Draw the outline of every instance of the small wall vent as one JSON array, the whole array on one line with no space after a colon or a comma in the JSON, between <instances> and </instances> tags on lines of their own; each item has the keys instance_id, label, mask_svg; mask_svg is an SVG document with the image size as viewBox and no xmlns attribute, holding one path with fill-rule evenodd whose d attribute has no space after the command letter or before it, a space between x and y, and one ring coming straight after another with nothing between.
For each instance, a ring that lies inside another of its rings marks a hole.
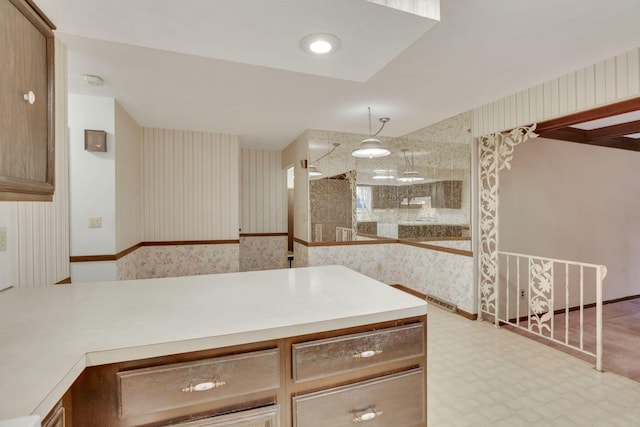
<instances>
[{"instance_id":1,"label":"small wall vent","mask_svg":"<svg viewBox=\"0 0 640 427\"><path fill-rule=\"evenodd\" d=\"M429 303L432 303L445 310L452 313L456 313L457 311L457 305L438 298L431 295L427 295L425 300Z\"/></svg>"}]
</instances>

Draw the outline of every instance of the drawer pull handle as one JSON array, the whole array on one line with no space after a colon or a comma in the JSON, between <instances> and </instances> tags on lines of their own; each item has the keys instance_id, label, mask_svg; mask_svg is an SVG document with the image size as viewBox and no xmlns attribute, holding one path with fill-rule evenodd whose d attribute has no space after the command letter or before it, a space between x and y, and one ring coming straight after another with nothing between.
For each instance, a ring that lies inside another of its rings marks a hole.
<instances>
[{"instance_id":1,"label":"drawer pull handle","mask_svg":"<svg viewBox=\"0 0 640 427\"><path fill-rule=\"evenodd\" d=\"M224 386L226 383L223 381L219 381L217 380L213 382L204 382L196 384L190 384L190 386L182 389L182 391L187 393L205 391Z\"/></svg>"},{"instance_id":2,"label":"drawer pull handle","mask_svg":"<svg viewBox=\"0 0 640 427\"><path fill-rule=\"evenodd\" d=\"M34 104L35 100L35 93L34 95L33 91L29 91L29 92L23 95L24 96L24 100L28 102L30 104Z\"/></svg>"},{"instance_id":3,"label":"drawer pull handle","mask_svg":"<svg viewBox=\"0 0 640 427\"><path fill-rule=\"evenodd\" d=\"M377 411L372 407L373 408L368 408L365 412L359 415L356 411L353 411L353 412L355 416L353 420L351 421L354 423L358 423L368 421L376 418L382 415L383 415L383 411Z\"/></svg>"},{"instance_id":4,"label":"drawer pull handle","mask_svg":"<svg viewBox=\"0 0 640 427\"><path fill-rule=\"evenodd\" d=\"M353 358L356 359L365 358L369 358L383 353L383 350L367 350L353 354Z\"/></svg>"}]
</instances>

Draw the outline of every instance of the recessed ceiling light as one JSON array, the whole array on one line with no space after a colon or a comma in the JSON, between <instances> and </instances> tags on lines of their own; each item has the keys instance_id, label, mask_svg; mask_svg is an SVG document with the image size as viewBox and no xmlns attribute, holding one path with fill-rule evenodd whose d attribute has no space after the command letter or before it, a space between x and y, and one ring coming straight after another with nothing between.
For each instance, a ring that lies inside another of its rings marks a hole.
<instances>
[{"instance_id":1,"label":"recessed ceiling light","mask_svg":"<svg viewBox=\"0 0 640 427\"><path fill-rule=\"evenodd\" d=\"M300 42L300 48L307 53L319 54L319 55L337 52L341 46L341 42L339 38L332 34L320 33L313 33L315 34L310 34L302 38Z\"/></svg>"}]
</instances>

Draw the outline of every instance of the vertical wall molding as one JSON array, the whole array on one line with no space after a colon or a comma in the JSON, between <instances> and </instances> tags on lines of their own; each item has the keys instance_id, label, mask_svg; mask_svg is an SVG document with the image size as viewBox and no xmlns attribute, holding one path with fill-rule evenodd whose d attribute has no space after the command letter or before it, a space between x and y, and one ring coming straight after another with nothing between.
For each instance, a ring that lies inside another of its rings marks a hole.
<instances>
[{"instance_id":1,"label":"vertical wall molding","mask_svg":"<svg viewBox=\"0 0 640 427\"><path fill-rule=\"evenodd\" d=\"M239 207L239 148L237 136L201 132L148 128L143 128L143 207L144 241L206 240L238 239Z\"/></svg>"},{"instance_id":2,"label":"vertical wall molding","mask_svg":"<svg viewBox=\"0 0 640 427\"><path fill-rule=\"evenodd\" d=\"M242 233L278 233L287 231L287 208L286 171L282 168L281 152L251 149L241 149L240 154L240 227Z\"/></svg>"},{"instance_id":3,"label":"vertical wall molding","mask_svg":"<svg viewBox=\"0 0 640 427\"><path fill-rule=\"evenodd\" d=\"M477 137L529 124L536 123L628 99L640 96L640 48L628 52L514 94L473 110L473 135Z\"/></svg>"}]
</instances>

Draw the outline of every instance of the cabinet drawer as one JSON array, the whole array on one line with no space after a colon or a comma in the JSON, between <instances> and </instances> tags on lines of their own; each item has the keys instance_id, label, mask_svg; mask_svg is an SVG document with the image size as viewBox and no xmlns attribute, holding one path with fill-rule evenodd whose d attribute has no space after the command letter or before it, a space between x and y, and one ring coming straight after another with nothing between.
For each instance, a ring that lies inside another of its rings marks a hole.
<instances>
[{"instance_id":1,"label":"cabinet drawer","mask_svg":"<svg viewBox=\"0 0 640 427\"><path fill-rule=\"evenodd\" d=\"M425 332L423 323L413 324L370 332L348 335L339 337L296 344L292 345L293 371L293 378L295 383L316 379L393 361L400 360L425 354Z\"/></svg>"},{"instance_id":2,"label":"cabinet drawer","mask_svg":"<svg viewBox=\"0 0 640 427\"><path fill-rule=\"evenodd\" d=\"M183 427L279 427L279 405L272 405L262 408L258 408L200 420L177 424L172 425Z\"/></svg>"},{"instance_id":3,"label":"cabinet drawer","mask_svg":"<svg viewBox=\"0 0 640 427\"><path fill-rule=\"evenodd\" d=\"M271 349L228 356L126 371L117 373L119 393L120 418L185 407L272 389L277 389L280 385L280 358L278 349Z\"/></svg>"},{"instance_id":4,"label":"cabinet drawer","mask_svg":"<svg viewBox=\"0 0 640 427\"><path fill-rule=\"evenodd\" d=\"M426 396L424 374L423 368L417 368L412 370L386 376L358 383L304 395L293 398L293 407L294 427L342 427L366 421L367 427L404 427L421 425L426 426Z\"/></svg>"}]
</instances>

